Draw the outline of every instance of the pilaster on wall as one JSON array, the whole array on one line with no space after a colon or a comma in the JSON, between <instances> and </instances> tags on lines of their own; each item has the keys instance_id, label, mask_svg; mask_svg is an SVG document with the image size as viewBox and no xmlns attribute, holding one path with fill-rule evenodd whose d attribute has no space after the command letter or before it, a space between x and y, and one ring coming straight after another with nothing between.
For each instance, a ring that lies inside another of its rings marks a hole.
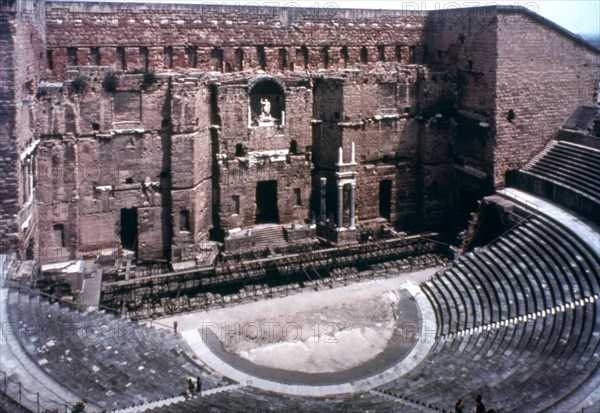
<instances>
[{"instance_id":1,"label":"pilaster on wall","mask_svg":"<svg viewBox=\"0 0 600 413\"><path fill-rule=\"evenodd\" d=\"M22 259L26 257L25 250L31 245L36 223L31 186L31 167L35 150L34 111L35 101L35 90L42 71L45 36L45 2L41 0L28 1L24 0L0 0L0 121L0 179L2 183L0 190L0 250L17 250Z\"/></svg>"}]
</instances>

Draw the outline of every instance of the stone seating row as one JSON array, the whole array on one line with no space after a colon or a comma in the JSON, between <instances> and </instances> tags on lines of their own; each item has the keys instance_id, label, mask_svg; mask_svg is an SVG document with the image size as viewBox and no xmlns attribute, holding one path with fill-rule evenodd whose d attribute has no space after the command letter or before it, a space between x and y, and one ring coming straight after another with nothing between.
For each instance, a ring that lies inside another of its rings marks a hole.
<instances>
[{"instance_id":1,"label":"stone seating row","mask_svg":"<svg viewBox=\"0 0 600 413\"><path fill-rule=\"evenodd\" d=\"M248 388L243 388L202 397L198 398L191 398L175 404L151 410L151 412L174 413L211 412L215 413L228 412L317 412L332 413L336 412L360 413L368 411L374 411L384 413L394 413L400 411L413 411L405 409L406 405L399 399L371 392L367 392L321 398L308 398L296 396L285 396L263 392Z\"/></svg>"},{"instance_id":2,"label":"stone seating row","mask_svg":"<svg viewBox=\"0 0 600 413\"><path fill-rule=\"evenodd\" d=\"M600 200L600 150L595 149L578 145L565 141L555 141L550 147L539 156L536 157L523 168L522 172L535 175L539 178L545 179L574 189L580 191L596 200Z\"/></svg>"},{"instance_id":3,"label":"stone seating row","mask_svg":"<svg viewBox=\"0 0 600 413\"><path fill-rule=\"evenodd\" d=\"M385 391L390 391L424 400L448 411L459 397L471 401L477 393L483 394L489 407L499 408L503 411L533 412L543 410L578 390L598 367L600 313L596 301L553 314L472 334L459 335L446 339L438 339L428 357L408 374L379 388Z\"/></svg>"},{"instance_id":4,"label":"stone seating row","mask_svg":"<svg viewBox=\"0 0 600 413\"><path fill-rule=\"evenodd\" d=\"M503 411L534 412L550 408L566 397L585 399L590 393L584 389L587 380L597 371L600 357L600 257L566 227L540 214L536 214L488 246L465 255L420 286L432 304L438 325L436 342L428 357L411 372L379 389L420 398L449 411L457 398L471 400L478 392L488 398L488 407L496 407Z\"/></svg>"},{"instance_id":5,"label":"stone seating row","mask_svg":"<svg viewBox=\"0 0 600 413\"><path fill-rule=\"evenodd\" d=\"M421 286L433 305L437 320L437 335L442 336L517 318L540 316L553 309L595 297L600 293L600 267L598 258L592 251L565 228L555 224L539 214L484 249L460 257L450 268L438 273Z\"/></svg>"},{"instance_id":6,"label":"stone seating row","mask_svg":"<svg viewBox=\"0 0 600 413\"><path fill-rule=\"evenodd\" d=\"M144 326L100 312L90 313L80 313L63 305L49 303L48 299L11 290L9 294L10 321L18 328L19 340L30 357L53 378L89 403L111 410L176 396L187 390L187 378L201 377L205 388L219 387L227 382L212 375L195 364L188 355L191 351L185 342L171 333Z\"/></svg>"}]
</instances>

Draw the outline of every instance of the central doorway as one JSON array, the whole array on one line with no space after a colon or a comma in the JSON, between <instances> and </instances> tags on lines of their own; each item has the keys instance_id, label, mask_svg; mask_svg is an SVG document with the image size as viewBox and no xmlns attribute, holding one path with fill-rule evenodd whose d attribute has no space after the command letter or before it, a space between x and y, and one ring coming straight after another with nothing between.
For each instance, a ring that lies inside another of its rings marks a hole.
<instances>
[{"instance_id":1,"label":"central doorway","mask_svg":"<svg viewBox=\"0 0 600 413\"><path fill-rule=\"evenodd\" d=\"M256 189L256 224L271 223L279 223L279 216L277 204L277 183L276 179L271 181L264 181L258 182Z\"/></svg>"},{"instance_id":2,"label":"central doorway","mask_svg":"<svg viewBox=\"0 0 600 413\"><path fill-rule=\"evenodd\" d=\"M138 226L138 219L137 208L125 208L121 209L120 226L120 234L121 246L125 249L137 252Z\"/></svg>"}]
</instances>

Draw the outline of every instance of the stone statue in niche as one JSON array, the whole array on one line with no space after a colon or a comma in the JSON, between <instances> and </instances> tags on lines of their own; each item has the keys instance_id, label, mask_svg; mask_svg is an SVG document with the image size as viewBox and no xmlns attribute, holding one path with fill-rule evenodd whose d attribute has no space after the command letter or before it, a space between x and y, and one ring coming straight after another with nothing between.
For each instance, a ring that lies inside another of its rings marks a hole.
<instances>
[{"instance_id":1,"label":"stone statue in niche","mask_svg":"<svg viewBox=\"0 0 600 413\"><path fill-rule=\"evenodd\" d=\"M262 98L261 101L261 118L271 118L271 104L268 98Z\"/></svg>"},{"instance_id":2,"label":"stone statue in niche","mask_svg":"<svg viewBox=\"0 0 600 413\"><path fill-rule=\"evenodd\" d=\"M267 98L262 98L260 102L261 106L261 112L258 121L258 126L275 126L275 118L272 117L271 112L271 101Z\"/></svg>"}]
</instances>

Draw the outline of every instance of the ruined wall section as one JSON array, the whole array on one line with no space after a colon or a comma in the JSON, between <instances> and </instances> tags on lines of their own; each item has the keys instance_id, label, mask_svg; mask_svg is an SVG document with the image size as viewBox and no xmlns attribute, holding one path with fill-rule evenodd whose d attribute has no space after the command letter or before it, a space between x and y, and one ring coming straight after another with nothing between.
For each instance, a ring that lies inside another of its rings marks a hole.
<instances>
[{"instance_id":1,"label":"ruined wall section","mask_svg":"<svg viewBox=\"0 0 600 413\"><path fill-rule=\"evenodd\" d=\"M173 261L182 261L193 260L198 252L196 247L199 242L207 239L212 225L212 158L211 133L210 92L201 78L173 78L172 83L171 113L172 133L170 140L171 149L170 156L172 208L169 219L173 224L173 236L171 252Z\"/></svg>"},{"instance_id":2,"label":"ruined wall section","mask_svg":"<svg viewBox=\"0 0 600 413\"><path fill-rule=\"evenodd\" d=\"M312 136L313 161L317 169L326 169L333 170L335 164L338 160L338 148L342 146L342 131L339 123L344 117L344 78L339 78L328 77L315 79L313 91L314 96L313 111L314 122L312 128Z\"/></svg>"},{"instance_id":3,"label":"ruined wall section","mask_svg":"<svg viewBox=\"0 0 600 413\"><path fill-rule=\"evenodd\" d=\"M291 82L286 89L286 123L288 142L288 146L292 147L292 140L296 145L298 154L311 154L312 148L312 134L313 104L314 100L312 88L308 79L304 79L297 82Z\"/></svg>"},{"instance_id":4,"label":"ruined wall section","mask_svg":"<svg viewBox=\"0 0 600 413\"><path fill-rule=\"evenodd\" d=\"M39 218L38 230L39 234L39 248L38 257L41 264L66 261L77 257L79 224L78 215L78 206L76 202L77 194L76 142L72 136L63 138L59 137L54 139L42 139L37 149L36 199Z\"/></svg>"},{"instance_id":5,"label":"ruined wall section","mask_svg":"<svg viewBox=\"0 0 600 413\"><path fill-rule=\"evenodd\" d=\"M419 178L420 171L419 154L419 131L421 127L420 122L413 118L383 120L376 123L375 127L386 128L397 132L390 136L394 144L394 151L391 156L386 156L376 160L372 159L366 162L361 159L369 154L360 149L366 146L357 146L358 167L356 205L360 220L364 221L380 217L382 212L382 182L389 181L391 186L389 210L390 214L389 219L391 223L400 228L411 229L418 227L421 223L420 214L420 201Z\"/></svg>"},{"instance_id":6,"label":"ruined wall section","mask_svg":"<svg viewBox=\"0 0 600 413\"><path fill-rule=\"evenodd\" d=\"M12 249L18 251L22 259L32 258L35 247L35 231L37 222L33 200L33 168L35 147L37 143L34 132L35 122L35 91L43 66L43 54L45 43L45 3L40 0L31 1L1 0L0 5L0 154L0 178L3 184L0 190L0 250Z\"/></svg>"},{"instance_id":7,"label":"ruined wall section","mask_svg":"<svg viewBox=\"0 0 600 413\"><path fill-rule=\"evenodd\" d=\"M421 223L421 209L419 135L422 123L416 119L424 109L419 102L424 86L426 69L420 65L405 65L397 67L395 71L365 73L356 71L343 73L339 78L327 78L315 85L315 113L319 122L316 126L315 140L318 150L315 156L318 160L315 164L322 170L332 170L338 158L338 148L342 147L344 163L351 162L351 148L354 143L357 175L356 207L360 223L382 217L390 220L395 226L405 229L416 229ZM330 196L327 208L335 206L336 200Z\"/></svg>"},{"instance_id":8,"label":"ruined wall section","mask_svg":"<svg viewBox=\"0 0 600 413\"><path fill-rule=\"evenodd\" d=\"M218 142L214 147L217 173L213 180L217 189L216 217L215 221L222 233L238 228L250 226L256 223L258 207L257 200L257 186L263 181L276 181L273 198L277 205L277 222L288 223L308 220L311 182L311 126L313 98L308 79L282 79L260 74L258 77L229 80L225 76L215 89L218 118L212 120L220 122L214 135ZM272 120L265 119L260 113L260 100L266 96L270 100Z\"/></svg>"},{"instance_id":9,"label":"ruined wall section","mask_svg":"<svg viewBox=\"0 0 600 413\"><path fill-rule=\"evenodd\" d=\"M455 170L453 160L453 141L449 138L456 135L456 122L454 118L442 117L429 118L421 127L419 133L419 154L420 166L419 183L423 225L425 229L436 230L440 228L453 229L452 221L454 205L456 201Z\"/></svg>"},{"instance_id":10,"label":"ruined wall section","mask_svg":"<svg viewBox=\"0 0 600 413\"><path fill-rule=\"evenodd\" d=\"M472 189L476 192L480 191L492 180L495 139L495 100L497 56L497 7L475 7L464 9L434 11L429 13L427 25L428 62L432 71L445 71L454 78L450 79L456 86L456 97L454 101L442 100L442 109L449 106L456 109L456 117L459 127L454 144L455 162L459 171L458 176L460 181L476 181Z\"/></svg>"},{"instance_id":11,"label":"ruined wall section","mask_svg":"<svg viewBox=\"0 0 600 413\"><path fill-rule=\"evenodd\" d=\"M220 161L220 187L224 189L221 196L221 212L220 220L223 230L229 230L251 226L255 224L257 213L256 192L257 184L262 181L276 181L277 203L279 222L283 223L302 222L309 218L310 205L311 173L311 163L302 155L289 155L277 160L266 158L253 163L241 158ZM297 199L297 192L298 188L300 199Z\"/></svg>"},{"instance_id":12,"label":"ruined wall section","mask_svg":"<svg viewBox=\"0 0 600 413\"><path fill-rule=\"evenodd\" d=\"M101 249L117 251L122 243L123 213L130 213L134 220L124 230L136 236L129 242L136 244L139 258L145 260L163 259L168 242L166 237L171 224L163 212L169 201L164 199L165 187L169 186L168 177L169 160L164 157L170 153L164 134L163 121L170 118L170 110L164 112L169 97L169 78L156 79L153 84L145 83L142 75L121 77L115 90L107 91L101 84L107 72L93 68L72 73L72 79L64 83L48 83L40 85L38 90L39 148L36 187L40 220L40 260L41 264L95 254Z\"/></svg>"},{"instance_id":13,"label":"ruined wall section","mask_svg":"<svg viewBox=\"0 0 600 413\"><path fill-rule=\"evenodd\" d=\"M556 25L536 15L505 9L498 16L498 57L496 101L497 127L497 142L494 160L494 183L498 188L504 185L506 171L519 168L544 147L548 140L553 138L569 116L580 105L594 105L594 95L600 76L600 55L598 51Z\"/></svg>"},{"instance_id":14,"label":"ruined wall section","mask_svg":"<svg viewBox=\"0 0 600 413\"><path fill-rule=\"evenodd\" d=\"M156 71L186 68L207 71L230 72L248 69L262 69L272 73L294 70L310 70L364 66L374 67L381 64L411 63L423 57L422 34L426 18L426 12L353 10L339 9L257 7L201 5L87 3L50 3L47 10L49 59L54 74L59 77L63 76L68 66L89 65L113 66L116 70L129 70L135 68Z\"/></svg>"}]
</instances>

